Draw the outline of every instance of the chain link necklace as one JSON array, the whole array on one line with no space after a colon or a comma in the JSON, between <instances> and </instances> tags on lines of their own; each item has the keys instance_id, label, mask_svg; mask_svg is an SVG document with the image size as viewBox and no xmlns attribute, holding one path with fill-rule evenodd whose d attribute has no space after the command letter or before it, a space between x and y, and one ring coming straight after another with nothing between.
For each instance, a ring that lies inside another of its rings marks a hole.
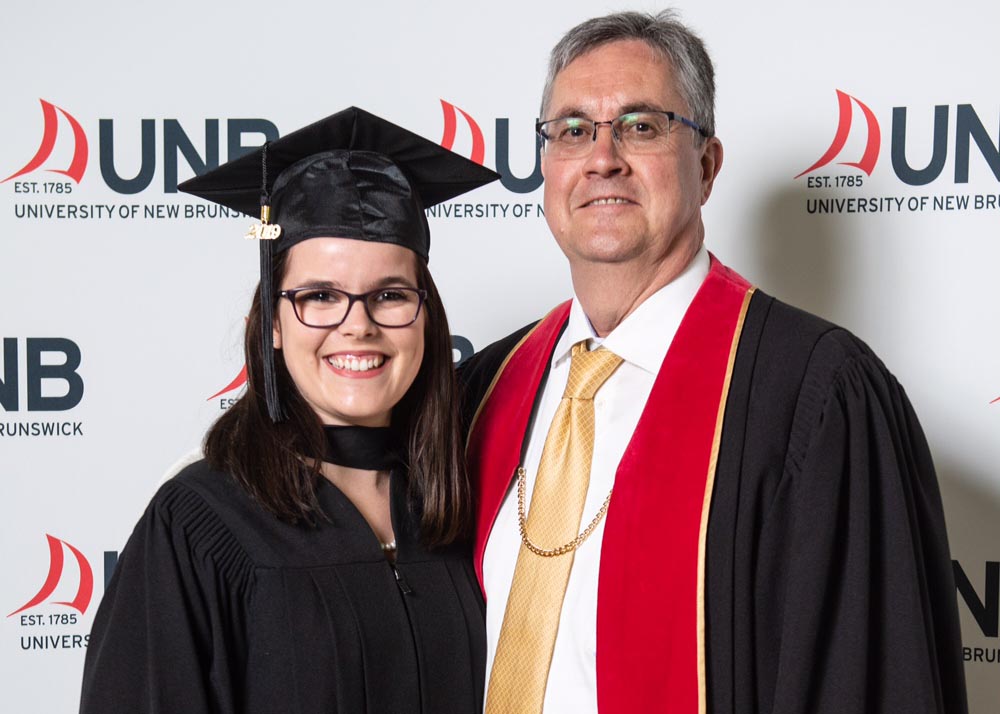
<instances>
[{"instance_id":1,"label":"chain link necklace","mask_svg":"<svg viewBox=\"0 0 1000 714\"><path fill-rule=\"evenodd\" d=\"M525 495L526 471L522 466L517 469L518 479L518 523L521 540L525 547L534 554L544 557L556 557L575 550L588 538L596 527L605 516L609 506L613 488L608 494L602 505L593 519L582 532L569 542L561 546L551 549L543 549L533 543L528 536L527 531L525 509Z\"/></svg>"}]
</instances>

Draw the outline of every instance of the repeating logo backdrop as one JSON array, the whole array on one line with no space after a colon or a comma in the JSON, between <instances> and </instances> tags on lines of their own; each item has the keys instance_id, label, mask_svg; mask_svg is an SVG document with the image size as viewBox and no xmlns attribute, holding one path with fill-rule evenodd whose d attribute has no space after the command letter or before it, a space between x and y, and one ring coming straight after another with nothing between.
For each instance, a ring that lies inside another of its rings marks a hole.
<instances>
[{"instance_id":1,"label":"repeating logo backdrop","mask_svg":"<svg viewBox=\"0 0 1000 714\"><path fill-rule=\"evenodd\" d=\"M76 711L82 661L94 612L132 526L170 465L197 447L206 428L239 395L244 379L241 333L257 266L256 245L241 240L249 219L176 193L177 182L348 105L359 105L498 170L503 181L430 210L433 270L450 312L456 360L542 314L572 292L567 269L545 225L537 147L533 134L548 49L571 24L609 8L589 0L567 7L519 1L474 8L459 2L340 7L246 3L174 3L169 12L107 2L100 12L62 1L20 5L6 12L4 103L0 124L0 559L0 666L5 674L0 710L22 714L56 714ZM972 712L986 714L1000 710L1000 303L1000 92L994 78L1000 55L994 35L1000 12L988 2L870 4L850 0L825 7L723 2L710 6L683 1L679 8L708 42L718 67L718 130L726 150L724 167L706 211L708 247L764 290L849 327L872 345L906 386L926 430L939 470L952 546Z\"/></svg>"}]
</instances>

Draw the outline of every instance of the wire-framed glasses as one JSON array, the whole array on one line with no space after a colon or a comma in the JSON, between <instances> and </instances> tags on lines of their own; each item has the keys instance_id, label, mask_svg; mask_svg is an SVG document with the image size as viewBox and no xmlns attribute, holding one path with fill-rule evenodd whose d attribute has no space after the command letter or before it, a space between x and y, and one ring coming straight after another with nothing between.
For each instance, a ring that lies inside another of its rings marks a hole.
<instances>
[{"instance_id":1,"label":"wire-framed glasses","mask_svg":"<svg viewBox=\"0 0 1000 714\"><path fill-rule=\"evenodd\" d=\"M404 287L384 287L361 294L354 294L328 287L304 287L279 291L279 296L290 301L297 318L303 325L316 328L326 328L337 327L346 319L356 301L363 302L368 318L380 327L393 328L409 326L417 320L422 305L427 297L427 290Z\"/></svg>"},{"instance_id":2,"label":"wire-framed glasses","mask_svg":"<svg viewBox=\"0 0 1000 714\"><path fill-rule=\"evenodd\" d=\"M624 151L637 154L659 152L664 148L671 131L672 124L677 123L695 130L705 138L709 134L693 121L669 111L640 111L627 113L608 121L596 121L579 117L564 117L536 123L536 131L543 141L546 153L555 158L578 158L590 153L596 141L598 128L603 125L609 126L616 145Z\"/></svg>"}]
</instances>

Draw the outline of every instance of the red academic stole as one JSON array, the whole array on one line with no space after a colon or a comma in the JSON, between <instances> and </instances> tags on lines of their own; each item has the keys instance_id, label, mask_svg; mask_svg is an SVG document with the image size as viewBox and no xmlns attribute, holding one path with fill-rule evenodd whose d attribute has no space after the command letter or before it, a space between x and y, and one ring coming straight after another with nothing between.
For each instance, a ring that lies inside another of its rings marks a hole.
<instances>
[{"instance_id":1,"label":"red academic stole","mask_svg":"<svg viewBox=\"0 0 1000 714\"><path fill-rule=\"evenodd\" d=\"M709 509L727 393L740 333L752 290L747 281L712 258L710 271L679 326L634 433L618 467L602 543L597 620L597 694L601 714L669 711L673 714L703 714L706 708L704 593L705 553ZM538 388L570 310L568 301L551 312L511 352L480 406L468 442L468 456L477 492L475 567L482 586L482 563L488 535L516 470Z\"/></svg>"}]
</instances>

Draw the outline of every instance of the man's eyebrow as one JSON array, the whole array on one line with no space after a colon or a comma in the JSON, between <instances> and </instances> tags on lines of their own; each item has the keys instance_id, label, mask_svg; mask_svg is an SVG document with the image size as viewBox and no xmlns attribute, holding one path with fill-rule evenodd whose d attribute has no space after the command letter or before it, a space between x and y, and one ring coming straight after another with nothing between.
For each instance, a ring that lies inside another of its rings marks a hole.
<instances>
[{"instance_id":1,"label":"man's eyebrow","mask_svg":"<svg viewBox=\"0 0 1000 714\"><path fill-rule=\"evenodd\" d=\"M638 112L661 112L665 111L661 106L655 105L645 102L634 102L621 107L620 115Z\"/></svg>"},{"instance_id":2,"label":"man's eyebrow","mask_svg":"<svg viewBox=\"0 0 1000 714\"><path fill-rule=\"evenodd\" d=\"M618 109L618 114L614 117L609 117L608 120L615 118L622 115L637 112L661 112L665 111L661 106L645 101L639 101L626 104ZM557 112L553 113L552 118L563 118L572 117L593 120L595 119L585 110L578 106L564 106Z\"/></svg>"},{"instance_id":3,"label":"man's eyebrow","mask_svg":"<svg viewBox=\"0 0 1000 714\"><path fill-rule=\"evenodd\" d=\"M587 112L580 107L572 106L563 106L558 112L554 112L549 119L568 118L568 117L589 119L591 118Z\"/></svg>"}]
</instances>

